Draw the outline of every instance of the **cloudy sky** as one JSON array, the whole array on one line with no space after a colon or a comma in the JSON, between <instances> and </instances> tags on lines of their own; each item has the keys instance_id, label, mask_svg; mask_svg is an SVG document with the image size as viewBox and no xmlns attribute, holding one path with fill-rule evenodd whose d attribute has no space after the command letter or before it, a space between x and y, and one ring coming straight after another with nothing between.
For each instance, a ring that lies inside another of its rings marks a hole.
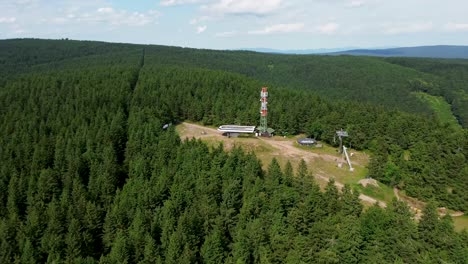
<instances>
[{"instance_id":1,"label":"cloudy sky","mask_svg":"<svg viewBox=\"0 0 468 264\"><path fill-rule=\"evenodd\" d=\"M355 47L363 48L446 44L459 45L468 45L468 0L286 0L108 0L0 0L0 39L33 37L38 38L67 38L85 40L171 45L188 47L222 49L250 48L305 49Z\"/></svg>"}]
</instances>

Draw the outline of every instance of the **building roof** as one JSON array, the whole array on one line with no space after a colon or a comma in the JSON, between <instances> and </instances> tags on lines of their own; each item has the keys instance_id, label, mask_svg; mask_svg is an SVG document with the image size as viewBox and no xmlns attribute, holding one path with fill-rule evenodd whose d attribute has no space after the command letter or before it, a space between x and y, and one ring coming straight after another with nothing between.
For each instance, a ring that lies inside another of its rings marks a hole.
<instances>
[{"instance_id":1,"label":"building roof","mask_svg":"<svg viewBox=\"0 0 468 264\"><path fill-rule=\"evenodd\" d=\"M315 144L316 142L316 140L315 139L307 138L301 138L296 141L300 144Z\"/></svg>"},{"instance_id":2,"label":"building roof","mask_svg":"<svg viewBox=\"0 0 468 264\"><path fill-rule=\"evenodd\" d=\"M224 132L237 133L255 133L255 126L248 126L230 125L223 125L218 128L218 131Z\"/></svg>"}]
</instances>

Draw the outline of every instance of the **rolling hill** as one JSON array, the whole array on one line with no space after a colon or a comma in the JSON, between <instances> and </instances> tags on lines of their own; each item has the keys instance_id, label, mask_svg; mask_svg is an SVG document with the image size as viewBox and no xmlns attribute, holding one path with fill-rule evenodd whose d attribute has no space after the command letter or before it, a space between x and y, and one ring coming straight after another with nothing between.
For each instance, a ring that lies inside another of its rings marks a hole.
<instances>
[{"instance_id":1,"label":"rolling hill","mask_svg":"<svg viewBox=\"0 0 468 264\"><path fill-rule=\"evenodd\" d=\"M251 51L264 53L279 54L309 55L313 54L320 55L342 55L365 56L388 57L404 57L427 58L437 58L460 59L468 59L468 46L442 45L435 46L426 46L404 47L396 47L374 48L363 49L357 48L346 48L324 49L313 49L291 50L286 50L263 48L251 48L239 49L242 50Z\"/></svg>"},{"instance_id":2,"label":"rolling hill","mask_svg":"<svg viewBox=\"0 0 468 264\"><path fill-rule=\"evenodd\" d=\"M440 116L437 109L426 100L422 100L414 93L423 92L431 96L441 96L450 106L450 112L463 127L468 126L468 88L464 84L468 79L468 60L414 59L355 57L340 56L332 57L312 55L292 55L266 54L243 51L216 51L149 45L118 44L98 42L55 40L29 40L6 40L1 42L0 60L0 82L8 76L31 70L47 69L53 66L57 68L68 66L60 61L72 59L78 64L82 56L89 65L90 58L101 59L102 55L122 53L116 63L125 59L127 54L132 52L140 53L143 47L148 53L146 59L156 64L213 69L239 73L262 81L266 84L276 85L296 89L310 90L317 94L334 100L362 102L410 112L433 114ZM42 56L38 56L32 49L33 44Z\"/></svg>"}]
</instances>

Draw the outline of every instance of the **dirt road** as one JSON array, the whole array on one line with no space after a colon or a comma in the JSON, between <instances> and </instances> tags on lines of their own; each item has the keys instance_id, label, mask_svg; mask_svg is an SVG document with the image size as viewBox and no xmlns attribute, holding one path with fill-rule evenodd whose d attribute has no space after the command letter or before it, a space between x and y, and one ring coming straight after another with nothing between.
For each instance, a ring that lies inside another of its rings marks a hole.
<instances>
[{"instance_id":1,"label":"dirt road","mask_svg":"<svg viewBox=\"0 0 468 264\"><path fill-rule=\"evenodd\" d=\"M337 160L337 157L331 155L325 154L319 154L310 152L297 148L293 146L293 141L288 140L288 141L277 140L270 138L258 138L261 140L269 144L274 147L278 151L274 152L280 154L289 158L296 158L303 159L307 162L309 162L313 159L320 158L329 161L333 162Z\"/></svg>"},{"instance_id":2,"label":"dirt road","mask_svg":"<svg viewBox=\"0 0 468 264\"><path fill-rule=\"evenodd\" d=\"M336 162L338 158L335 156L327 154L320 154L314 153L297 148L293 145L293 141L289 140L280 140L269 138L259 138L277 149L274 154L279 154L287 157L293 159L304 159L305 163L310 163L314 159L320 159L331 162ZM374 204L378 203L380 207L385 207L388 205L384 202L363 194L360 194L359 198L363 201L370 204ZM314 172L314 176L319 180L327 182L330 180L330 177L324 176L322 171ZM335 181L335 185L340 189L345 186L341 183Z\"/></svg>"},{"instance_id":3,"label":"dirt road","mask_svg":"<svg viewBox=\"0 0 468 264\"><path fill-rule=\"evenodd\" d=\"M360 194L359 199L366 203L370 204L368 205L373 205L377 203L378 203L379 206L384 208L388 206L387 205L384 201L378 200L369 196L362 194ZM330 178L320 174L315 173L317 174L314 174L315 178L328 182L330 179ZM335 185L340 189L344 188L344 184L335 181Z\"/></svg>"},{"instance_id":4,"label":"dirt road","mask_svg":"<svg viewBox=\"0 0 468 264\"><path fill-rule=\"evenodd\" d=\"M408 204L410 208L415 214L415 218L419 220L422 215L422 210L426 205L426 203L418 200L414 198L406 196L400 193L400 190L394 186L393 190L396 197L399 201L403 201ZM437 209L440 216L446 215L448 213L446 208L441 207ZM463 216L465 212L458 211L456 212L449 213L451 217L456 217Z\"/></svg>"}]
</instances>

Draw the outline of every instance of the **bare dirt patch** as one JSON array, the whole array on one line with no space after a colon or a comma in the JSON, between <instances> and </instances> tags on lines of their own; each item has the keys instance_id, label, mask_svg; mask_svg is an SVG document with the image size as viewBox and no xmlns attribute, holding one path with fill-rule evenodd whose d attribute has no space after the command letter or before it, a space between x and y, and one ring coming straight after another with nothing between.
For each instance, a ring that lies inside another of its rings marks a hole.
<instances>
[{"instance_id":1,"label":"bare dirt patch","mask_svg":"<svg viewBox=\"0 0 468 264\"><path fill-rule=\"evenodd\" d=\"M379 206L384 208L387 207L387 204L383 201L373 198L367 195L361 194L360 193L359 199L363 202L370 206L373 205L377 204ZM319 174L315 174L316 178L318 178L327 182L331 179L330 178ZM338 182L335 181L335 185L340 189L341 189L345 186L342 183Z\"/></svg>"},{"instance_id":2,"label":"bare dirt patch","mask_svg":"<svg viewBox=\"0 0 468 264\"><path fill-rule=\"evenodd\" d=\"M296 159L303 159L307 162L311 161L319 158L328 161L333 161L331 162L337 161L338 158L334 156L326 154L318 154L310 152L297 148L293 146L294 141L288 140L288 141L275 138L261 138L259 139L266 142L278 150L273 154L279 154L289 158Z\"/></svg>"},{"instance_id":3,"label":"bare dirt patch","mask_svg":"<svg viewBox=\"0 0 468 264\"><path fill-rule=\"evenodd\" d=\"M379 188L378 182L374 179L369 178L367 179L361 179L358 183L362 185L363 187L367 187L368 185L373 186Z\"/></svg>"}]
</instances>

